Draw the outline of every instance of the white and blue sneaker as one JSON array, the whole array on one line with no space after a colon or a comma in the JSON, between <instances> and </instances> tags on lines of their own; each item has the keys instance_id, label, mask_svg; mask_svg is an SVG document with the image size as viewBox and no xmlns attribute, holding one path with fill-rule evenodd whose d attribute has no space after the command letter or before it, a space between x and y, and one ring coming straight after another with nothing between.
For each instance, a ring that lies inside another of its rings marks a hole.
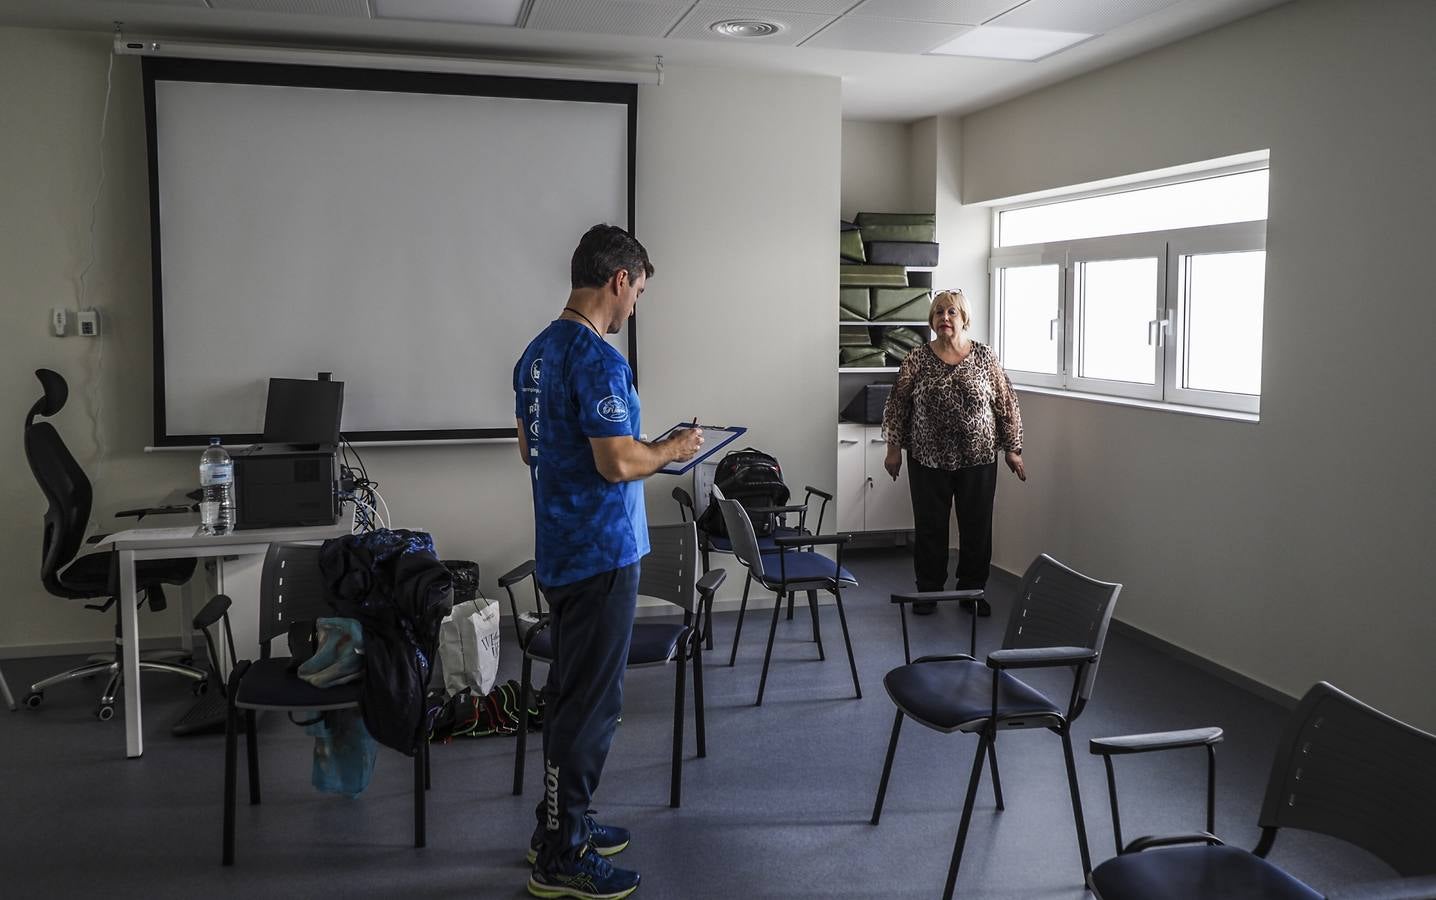
<instances>
[{"instance_id":1,"label":"white and blue sneaker","mask_svg":"<svg viewBox=\"0 0 1436 900\"><path fill-rule=\"evenodd\" d=\"M620 900L632 894L639 887L640 875L635 871L617 868L597 852L594 846L586 843L575 858L543 867L535 865L528 883L528 890L531 895L548 900L556 898L575 898L579 900Z\"/></svg>"}]
</instances>

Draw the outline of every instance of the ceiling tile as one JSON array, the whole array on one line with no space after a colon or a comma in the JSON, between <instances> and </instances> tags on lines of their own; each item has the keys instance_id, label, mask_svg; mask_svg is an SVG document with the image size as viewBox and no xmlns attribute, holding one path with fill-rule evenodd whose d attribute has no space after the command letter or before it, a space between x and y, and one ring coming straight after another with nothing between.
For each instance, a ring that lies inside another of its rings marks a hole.
<instances>
[{"instance_id":1,"label":"ceiling tile","mask_svg":"<svg viewBox=\"0 0 1436 900\"><path fill-rule=\"evenodd\" d=\"M690 6L686 0L546 0L535 0L525 28L609 34L639 37L661 37L669 31Z\"/></svg>"},{"instance_id":2,"label":"ceiling tile","mask_svg":"<svg viewBox=\"0 0 1436 900\"><path fill-rule=\"evenodd\" d=\"M1021 4L1022 0L865 0L850 14L868 17L876 17L942 23L978 25Z\"/></svg>"},{"instance_id":3,"label":"ceiling tile","mask_svg":"<svg viewBox=\"0 0 1436 900\"><path fill-rule=\"evenodd\" d=\"M751 0L744 8L760 9L772 11L827 14L831 17L840 15L849 11L859 0Z\"/></svg>"},{"instance_id":4,"label":"ceiling tile","mask_svg":"<svg viewBox=\"0 0 1436 900\"><path fill-rule=\"evenodd\" d=\"M526 0L372 0L375 18L416 20L504 26L515 26Z\"/></svg>"},{"instance_id":5,"label":"ceiling tile","mask_svg":"<svg viewBox=\"0 0 1436 900\"><path fill-rule=\"evenodd\" d=\"M771 46L796 46L834 20L835 15L825 14L779 11L743 6L723 6L700 2L667 36L674 38L709 40ZM748 38L727 37L711 31L709 25L723 21L751 21L771 23L780 26L780 31L768 36ZM768 0L777 4L783 0Z\"/></svg>"},{"instance_id":6,"label":"ceiling tile","mask_svg":"<svg viewBox=\"0 0 1436 900\"><path fill-rule=\"evenodd\" d=\"M1001 16L990 24L1003 26L1101 34L1156 11L1176 4L1180 0L1029 0L1025 4Z\"/></svg>"},{"instance_id":7,"label":"ceiling tile","mask_svg":"<svg viewBox=\"0 0 1436 900\"><path fill-rule=\"evenodd\" d=\"M209 6L214 9L244 11L368 18L369 14L366 0L209 0Z\"/></svg>"},{"instance_id":8,"label":"ceiling tile","mask_svg":"<svg viewBox=\"0 0 1436 900\"><path fill-rule=\"evenodd\" d=\"M841 18L805 42L803 46L837 49L912 54L922 54L969 30L972 26L874 18L852 15Z\"/></svg>"}]
</instances>

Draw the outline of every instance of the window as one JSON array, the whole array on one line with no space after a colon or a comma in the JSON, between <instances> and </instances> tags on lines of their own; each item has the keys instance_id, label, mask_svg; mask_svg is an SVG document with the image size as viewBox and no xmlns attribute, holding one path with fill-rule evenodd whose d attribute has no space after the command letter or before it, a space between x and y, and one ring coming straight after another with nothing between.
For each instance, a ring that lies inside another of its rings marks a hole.
<instances>
[{"instance_id":1,"label":"window","mask_svg":"<svg viewBox=\"0 0 1436 900\"><path fill-rule=\"evenodd\" d=\"M1258 412L1260 388L1267 168L1248 169L1000 210L994 216L994 248L991 259L994 346L1015 384L1246 413Z\"/></svg>"}]
</instances>

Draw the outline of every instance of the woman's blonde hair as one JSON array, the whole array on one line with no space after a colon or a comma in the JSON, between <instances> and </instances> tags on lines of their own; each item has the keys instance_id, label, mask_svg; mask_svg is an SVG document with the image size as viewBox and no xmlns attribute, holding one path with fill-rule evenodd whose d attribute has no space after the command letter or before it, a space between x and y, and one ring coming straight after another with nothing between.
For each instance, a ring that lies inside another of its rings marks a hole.
<instances>
[{"instance_id":1,"label":"woman's blonde hair","mask_svg":"<svg viewBox=\"0 0 1436 900\"><path fill-rule=\"evenodd\" d=\"M931 329L935 331L937 314L940 308L940 304L951 305L956 309L961 320L961 330L965 331L970 328L972 319L971 311L966 298L961 290L944 290L936 293L933 298L930 308L928 323Z\"/></svg>"}]
</instances>

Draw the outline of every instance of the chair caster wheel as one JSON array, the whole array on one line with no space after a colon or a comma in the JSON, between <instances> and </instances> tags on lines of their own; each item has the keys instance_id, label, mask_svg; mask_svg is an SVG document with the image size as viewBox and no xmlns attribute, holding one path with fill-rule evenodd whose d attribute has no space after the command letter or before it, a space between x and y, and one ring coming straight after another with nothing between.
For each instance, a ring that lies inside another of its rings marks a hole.
<instances>
[{"instance_id":1,"label":"chair caster wheel","mask_svg":"<svg viewBox=\"0 0 1436 900\"><path fill-rule=\"evenodd\" d=\"M209 686L208 678L193 683L192 692L196 697L201 696L207 693Z\"/></svg>"},{"instance_id":2,"label":"chair caster wheel","mask_svg":"<svg viewBox=\"0 0 1436 900\"><path fill-rule=\"evenodd\" d=\"M26 708L33 709L37 709L42 705L44 698L43 692L32 691L24 697L23 703Z\"/></svg>"},{"instance_id":3,"label":"chair caster wheel","mask_svg":"<svg viewBox=\"0 0 1436 900\"><path fill-rule=\"evenodd\" d=\"M114 705L102 703L96 708L96 717L101 721L108 721L114 718L115 712Z\"/></svg>"}]
</instances>

